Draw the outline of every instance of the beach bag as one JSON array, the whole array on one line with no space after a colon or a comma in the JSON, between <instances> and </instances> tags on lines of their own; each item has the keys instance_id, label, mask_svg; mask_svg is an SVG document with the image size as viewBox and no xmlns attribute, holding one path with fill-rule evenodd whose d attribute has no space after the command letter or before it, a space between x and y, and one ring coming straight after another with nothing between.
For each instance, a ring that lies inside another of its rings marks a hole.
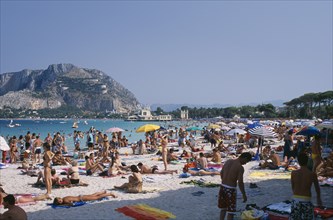
<instances>
[{"instance_id":1,"label":"beach bag","mask_svg":"<svg viewBox=\"0 0 333 220\"><path fill-rule=\"evenodd\" d=\"M246 210L242 212L241 217L242 220L258 220L262 219L265 215L264 211L255 209L251 210Z\"/></svg>"}]
</instances>

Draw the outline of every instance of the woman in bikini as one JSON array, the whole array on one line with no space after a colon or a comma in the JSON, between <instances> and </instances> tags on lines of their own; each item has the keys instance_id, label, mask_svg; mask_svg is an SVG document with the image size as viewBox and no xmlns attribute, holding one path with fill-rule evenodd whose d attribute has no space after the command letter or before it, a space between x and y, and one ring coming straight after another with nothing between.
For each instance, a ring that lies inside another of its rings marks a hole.
<instances>
[{"instance_id":1,"label":"woman in bikini","mask_svg":"<svg viewBox=\"0 0 333 220\"><path fill-rule=\"evenodd\" d=\"M320 144L320 136L315 134L314 139L311 145L311 155L313 162L313 170L315 173L318 166L322 161L321 151L322 151Z\"/></svg>"},{"instance_id":2,"label":"woman in bikini","mask_svg":"<svg viewBox=\"0 0 333 220\"><path fill-rule=\"evenodd\" d=\"M94 155L92 152L89 157L87 155L85 159L86 159L86 174L88 175L92 175L98 168L102 173L103 171L103 167L97 162L95 163L94 159Z\"/></svg>"},{"instance_id":3,"label":"woman in bikini","mask_svg":"<svg viewBox=\"0 0 333 220\"><path fill-rule=\"evenodd\" d=\"M45 185L47 190L47 193L45 194L50 195L51 193L52 183L51 166L51 162L54 155L50 150L51 148L50 144L46 142L46 143L43 144L44 150L43 162L44 170Z\"/></svg>"},{"instance_id":4,"label":"woman in bikini","mask_svg":"<svg viewBox=\"0 0 333 220\"><path fill-rule=\"evenodd\" d=\"M116 198L117 196L112 193L109 193L105 191L101 191L103 192L99 192L92 194L87 195L71 196L67 196L62 198L58 197L55 198L53 202L54 205L70 205L72 206L74 202L82 202L98 200L105 197L110 197Z\"/></svg>"},{"instance_id":5,"label":"woman in bikini","mask_svg":"<svg viewBox=\"0 0 333 220\"><path fill-rule=\"evenodd\" d=\"M137 166L135 165L131 165L131 171L133 172L131 176L129 176L129 182L124 184L120 186L114 186L114 188L119 189L124 189L126 192L131 193L137 193L142 192L142 182L143 184L142 176Z\"/></svg>"},{"instance_id":6,"label":"woman in bikini","mask_svg":"<svg viewBox=\"0 0 333 220\"><path fill-rule=\"evenodd\" d=\"M14 193L15 201L17 203L29 203L39 201L48 200L46 199L51 199L48 195L44 194L45 195L33 196L25 196L17 194L16 196ZM3 203L3 198L10 194L6 193L2 187L0 187L0 205L4 204Z\"/></svg>"}]
</instances>

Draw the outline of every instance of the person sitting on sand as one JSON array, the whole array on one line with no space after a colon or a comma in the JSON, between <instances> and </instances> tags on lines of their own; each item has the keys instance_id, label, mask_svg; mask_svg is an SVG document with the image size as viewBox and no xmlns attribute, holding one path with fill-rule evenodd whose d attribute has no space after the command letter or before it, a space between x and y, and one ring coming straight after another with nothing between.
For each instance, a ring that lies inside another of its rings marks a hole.
<instances>
[{"instance_id":1,"label":"person sitting on sand","mask_svg":"<svg viewBox=\"0 0 333 220\"><path fill-rule=\"evenodd\" d=\"M86 170L86 174L88 175L92 175L93 173L97 171L97 169L101 171L102 172L103 172L103 168L99 163L94 161L94 154L92 153L91 152L89 158L87 155L85 158L86 162L85 166Z\"/></svg>"},{"instance_id":2,"label":"person sitting on sand","mask_svg":"<svg viewBox=\"0 0 333 220\"><path fill-rule=\"evenodd\" d=\"M61 185L60 180L61 182L61 178L56 174L56 170L55 169L51 169L51 179L53 187L55 185ZM42 171L41 170L38 174L38 176L36 184L45 184L45 180L44 175Z\"/></svg>"},{"instance_id":3,"label":"person sitting on sand","mask_svg":"<svg viewBox=\"0 0 333 220\"><path fill-rule=\"evenodd\" d=\"M79 170L77 161L74 161L73 159L72 163L72 167L69 168L67 172L67 177L70 181L71 184L76 184L80 183Z\"/></svg>"},{"instance_id":4,"label":"person sitting on sand","mask_svg":"<svg viewBox=\"0 0 333 220\"><path fill-rule=\"evenodd\" d=\"M114 186L114 188L118 189L122 189L129 193L137 193L142 192L142 188L143 182L141 174L137 166L135 165L131 165L131 166L132 175L129 176L129 182L124 184L120 186Z\"/></svg>"},{"instance_id":5,"label":"person sitting on sand","mask_svg":"<svg viewBox=\"0 0 333 220\"><path fill-rule=\"evenodd\" d=\"M187 150L186 152L185 148L180 156L180 157L184 158L182 157L186 158L190 158L191 156L191 155Z\"/></svg>"},{"instance_id":6,"label":"person sitting on sand","mask_svg":"<svg viewBox=\"0 0 333 220\"><path fill-rule=\"evenodd\" d=\"M219 150L216 148L214 148L213 151L213 153L211 161L212 162L219 164L223 163L222 162L221 154Z\"/></svg>"},{"instance_id":7,"label":"person sitting on sand","mask_svg":"<svg viewBox=\"0 0 333 220\"><path fill-rule=\"evenodd\" d=\"M190 170L188 166L185 165L183 169L183 173L188 173L192 175L193 176L197 176L212 175L220 175L220 172L218 171L207 171L202 169L198 171L192 170Z\"/></svg>"},{"instance_id":8,"label":"person sitting on sand","mask_svg":"<svg viewBox=\"0 0 333 220\"><path fill-rule=\"evenodd\" d=\"M140 170L141 174L169 174L178 173L178 171L176 170L168 170L160 171L157 166L150 167L146 165L143 165L140 161L140 164L139 162L137 166L141 169Z\"/></svg>"},{"instance_id":9,"label":"person sitting on sand","mask_svg":"<svg viewBox=\"0 0 333 220\"><path fill-rule=\"evenodd\" d=\"M53 202L54 205L63 205L72 206L74 202L81 202L92 201L101 199L105 197L111 197L116 198L118 197L114 194L109 192L103 191L102 192L98 192L93 194L84 195L74 196L66 196L62 198L60 197L56 197Z\"/></svg>"},{"instance_id":10,"label":"person sitting on sand","mask_svg":"<svg viewBox=\"0 0 333 220\"><path fill-rule=\"evenodd\" d=\"M0 214L0 219L3 220L7 219L24 220L28 220L26 212L20 207L15 205L15 197L11 194L10 194L3 198L3 204L5 209L8 209L8 211L7 211L2 214Z\"/></svg>"},{"instance_id":11,"label":"person sitting on sand","mask_svg":"<svg viewBox=\"0 0 333 220\"><path fill-rule=\"evenodd\" d=\"M328 157L323 160L318 166L316 171L318 176L329 177L333 177L333 152L331 152Z\"/></svg>"},{"instance_id":12,"label":"person sitting on sand","mask_svg":"<svg viewBox=\"0 0 333 220\"><path fill-rule=\"evenodd\" d=\"M283 164L281 163L279 155L273 150L271 150L269 154L268 152L268 157L265 158L267 158L264 162L259 164L260 168L264 168L263 169L268 167L270 169L275 170L273 169L277 169L281 166L286 166L286 165L284 162ZM266 149L267 151L267 146L264 150Z\"/></svg>"},{"instance_id":13,"label":"person sitting on sand","mask_svg":"<svg viewBox=\"0 0 333 220\"><path fill-rule=\"evenodd\" d=\"M208 167L208 163L207 159L204 155L204 153L200 152L199 157L196 162L197 164L197 168L202 169L207 169Z\"/></svg>"},{"instance_id":14,"label":"person sitting on sand","mask_svg":"<svg viewBox=\"0 0 333 220\"><path fill-rule=\"evenodd\" d=\"M51 199L49 195L45 194L37 196L26 196L14 195L16 204L17 203L29 203L38 201L42 201L46 200ZM1 186L0 189L0 205L4 204L3 203L3 198L9 195L10 195L5 192Z\"/></svg>"},{"instance_id":15,"label":"person sitting on sand","mask_svg":"<svg viewBox=\"0 0 333 220\"><path fill-rule=\"evenodd\" d=\"M178 159L177 155L174 153L174 149L172 148L170 148L167 154L167 162L170 163L172 161L177 161Z\"/></svg>"},{"instance_id":16,"label":"person sitting on sand","mask_svg":"<svg viewBox=\"0 0 333 220\"><path fill-rule=\"evenodd\" d=\"M71 160L68 158L63 157L60 151L57 151L52 159L53 166L54 165L68 165L68 163L71 163Z\"/></svg>"}]
</instances>

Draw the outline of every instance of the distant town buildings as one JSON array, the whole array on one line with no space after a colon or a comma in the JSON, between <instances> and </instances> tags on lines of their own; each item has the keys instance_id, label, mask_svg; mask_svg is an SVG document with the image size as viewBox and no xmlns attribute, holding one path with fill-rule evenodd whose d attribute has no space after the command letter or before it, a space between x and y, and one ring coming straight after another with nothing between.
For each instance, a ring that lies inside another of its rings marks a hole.
<instances>
[{"instance_id":1,"label":"distant town buildings","mask_svg":"<svg viewBox=\"0 0 333 220\"><path fill-rule=\"evenodd\" d=\"M140 109L136 114L132 115L131 115L125 120L132 121L170 121L172 120L172 116L168 114L169 115L152 115L150 110L146 108L142 109Z\"/></svg>"},{"instance_id":2,"label":"distant town buildings","mask_svg":"<svg viewBox=\"0 0 333 220\"><path fill-rule=\"evenodd\" d=\"M182 120L188 120L189 116L188 118L188 110L181 110L181 116L180 116Z\"/></svg>"}]
</instances>

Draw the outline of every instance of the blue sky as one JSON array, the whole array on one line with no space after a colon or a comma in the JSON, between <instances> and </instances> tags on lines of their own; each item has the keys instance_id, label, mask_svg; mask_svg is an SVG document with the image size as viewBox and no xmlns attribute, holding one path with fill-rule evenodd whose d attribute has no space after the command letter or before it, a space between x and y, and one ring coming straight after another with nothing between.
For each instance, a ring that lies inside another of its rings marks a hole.
<instances>
[{"instance_id":1,"label":"blue sky","mask_svg":"<svg viewBox=\"0 0 333 220\"><path fill-rule=\"evenodd\" d=\"M107 1L1 1L1 52L0 73L19 71L23 69L46 69L50 64L63 63L71 63L80 67L99 69L108 74L136 95L139 101L144 104L160 103L218 104L260 103L272 100L289 100L310 92L321 92L333 89L332 59L332 1Z\"/></svg>"}]
</instances>

